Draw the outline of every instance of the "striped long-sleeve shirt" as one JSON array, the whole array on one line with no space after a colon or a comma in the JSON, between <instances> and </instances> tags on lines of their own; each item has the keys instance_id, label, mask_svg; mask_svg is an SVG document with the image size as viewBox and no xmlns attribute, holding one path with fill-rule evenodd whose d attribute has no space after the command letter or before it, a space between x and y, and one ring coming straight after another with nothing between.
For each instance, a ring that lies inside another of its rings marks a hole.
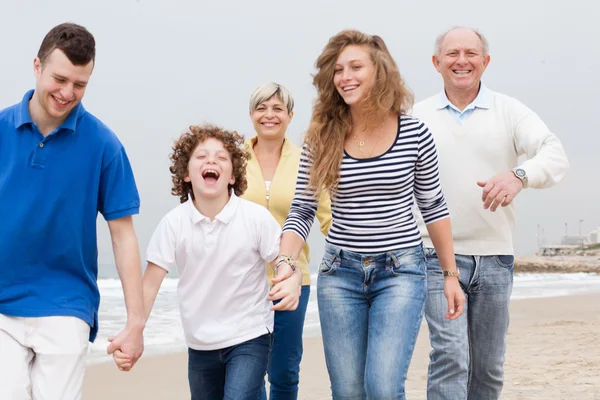
<instances>
[{"instance_id":1,"label":"striped long-sleeve shirt","mask_svg":"<svg viewBox=\"0 0 600 400\"><path fill-rule=\"evenodd\" d=\"M383 154L373 158L357 159L344 152L337 190L331 194L331 205L333 220L326 242L346 250L366 254L383 252L420 245L421 238L413 213L414 199L427 224L449 216L439 179L437 155L432 135L422 121L402 114L399 118L397 137L392 146ZM282 232L293 231L306 240L313 222L318 202L313 190L308 187L311 158L310 152L305 145L301 157L294 199Z\"/></svg>"}]
</instances>

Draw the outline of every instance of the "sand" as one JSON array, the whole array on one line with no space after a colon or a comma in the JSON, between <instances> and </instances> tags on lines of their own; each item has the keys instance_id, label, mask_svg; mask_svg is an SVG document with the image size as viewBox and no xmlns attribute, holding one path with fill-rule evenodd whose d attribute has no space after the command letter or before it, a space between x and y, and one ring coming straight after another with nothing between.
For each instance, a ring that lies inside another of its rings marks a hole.
<instances>
[{"instance_id":1,"label":"sand","mask_svg":"<svg viewBox=\"0 0 600 400\"><path fill-rule=\"evenodd\" d=\"M508 334L507 360L505 366L505 384L502 399L600 399L600 294L513 301L511 305L511 323ZM183 353L161 356L144 356L131 372L119 372L113 364L96 364L88 367L84 385L84 400L124 399L165 400L189 399L187 380L187 355ZM300 399L318 400L331 398L328 377L320 337L305 338L305 351L301 369ZM427 330L425 323L419 336L406 384L407 399L426 399L425 393L429 347Z\"/></svg>"}]
</instances>

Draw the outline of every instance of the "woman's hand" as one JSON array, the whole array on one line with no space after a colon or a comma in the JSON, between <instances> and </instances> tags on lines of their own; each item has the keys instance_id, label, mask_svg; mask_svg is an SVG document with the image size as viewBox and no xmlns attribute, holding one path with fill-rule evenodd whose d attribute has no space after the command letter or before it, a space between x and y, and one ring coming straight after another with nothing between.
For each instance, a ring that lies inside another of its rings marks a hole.
<instances>
[{"instance_id":1,"label":"woman's hand","mask_svg":"<svg viewBox=\"0 0 600 400\"><path fill-rule=\"evenodd\" d=\"M454 320L463 314L464 310L465 300L465 296L457 277L444 277L444 294L447 300L448 304L448 312L444 317L449 320Z\"/></svg>"}]
</instances>

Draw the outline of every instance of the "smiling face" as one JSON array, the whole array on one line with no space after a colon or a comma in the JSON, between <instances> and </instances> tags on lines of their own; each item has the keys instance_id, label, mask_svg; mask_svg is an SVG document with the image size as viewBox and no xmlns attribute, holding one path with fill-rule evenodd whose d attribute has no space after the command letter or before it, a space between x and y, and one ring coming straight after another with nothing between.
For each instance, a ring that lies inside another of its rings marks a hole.
<instances>
[{"instance_id":1,"label":"smiling face","mask_svg":"<svg viewBox=\"0 0 600 400\"><path fill-rule=\"evenodd\" d=\"M255 109L250 114L254 127L259 139L282 139L285 135L288 126L293 116L293 111L288 113L287 108L279 97L275 95L269 99L257 105Z\"/></svg>"},{"instance_id":2,"label":"smiling face","mask_svg":"<svg viewBox=\"0 0 600 400\"><path fill-rule=\"evenodd\" d=\"M36 108L42 112L36 114L45 121L34 121L38 123L53 123L58 125L64 121L72 110L79 104L83 97L93 69L93 60L85 65L73 65L62 50L56 48L45 60L43 64L39 58L34 59L34 73L36 77L36 86L33 100Z\"/></svg>"},{"instance_id":3,"label":"smiling face","mask_svg":"<svg viewBox=\"0 0 600 400\"><path fill-rule=\"evenodd\" d=\"M349 45L339 54L335 65L333 82L338 92L342 97L345 103L351 106L359 105L368 95L374 79L375 71L375 67L371 59L370 50L368 46L364 45Z\"/></svg>"},{"instance_id":4,"label":"smiling face","mask_svg":"<svg viewBox=\"0 0 600 400\"><path fill-rule=\"evenodd\" d=\"M459 91L474 91L478 90L481 77L490 61L490 56L485 54L483 48L481 40L477 34L470 29L460 28L448 32L441 43L439 55L434 55L432 59L434 65L438 72L442 75L446 90Z\"/></svg>"},{"instance_id":5,"label":"smiling face","mask_svg":"<svg viewBox=\"0 0 600 400\"><path fill-rule=\"evenodd\" d=\"M235 178L233 175L233 167L230 153L227 151L222 142L214 138L208 138L197 145L192 154L188 163L188 173L183 181L191 183L195 198L214 199L229 198L229 185L235 184Z\"/></svg>"}]
</instances>

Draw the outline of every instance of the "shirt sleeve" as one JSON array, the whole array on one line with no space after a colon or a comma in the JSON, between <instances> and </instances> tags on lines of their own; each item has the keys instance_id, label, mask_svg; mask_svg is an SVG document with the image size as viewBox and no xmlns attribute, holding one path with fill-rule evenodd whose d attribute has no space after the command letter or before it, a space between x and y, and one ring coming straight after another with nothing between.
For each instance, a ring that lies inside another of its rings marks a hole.
<instances>
[{"instance_id":1,"label":"shirt sleeve","mask_svg":"<svg viewBox=\"0 0 600 400\"><path fill-rule=\"evenodd\" d=\"M154 264L164 269L168 272L174 270L176 267L176 238L175 231L173 228L172 223L169 219L169 214L160 221L149 242L146 255L146 261Z\"/></svg>"},{"instance_id":2,"label":"shirt sleeve","mask_svg":"<svg viewBox=\"0 0 600 400\"><path fill-rule=\"evenodd\" d=\"M98 210L104 217L108 221L133 215L139 213L140 201L132 169L124 148L121 146L120 151L103 168L100 179L100 184L98 198Z\"/></svg>"},{"instance_id":3,"label":"shirt sleeve","mask_svg":"<svg viewBox=\"0 0 600 400\"><path fill-rule=\"evenodd\" d=\"M414 193L417 205L422 215L425 224L429 224L438 220L449 217L449 213L442 190L439 175L437 154L433 136L424 123L419 129L418 146L418 154L415 168Z\"/></svg>"},{"instance_id":4,"label":"shirt sleeve","mask_svg":"<svg viewBox=\"0 0 600 400\"><path fill-rule=\"evenodd\" d=\"M527 160L520 166L526 171L529 188L548 188L562 180L569 168L569 163L563 147L557 136L552 133L537 114L521 103L517 102L517 119L514 130L514 138L515 148L518 156L525 156Z\"/></svg>"},{"instance_id":5,"label":"shirt sleeve","mask_svg":"<svg viewBox=\"0 0 600 400\"><path fill-rule=\"evenodd\" d=\"M274 217L270 213L268 210L264 209L260 218L260 224L256 224L261 227L258 233L258 246L261 257L267 262L270 263L278 256L279 252L281 233L281 227Z\"/></svg>"},{"instance_id":6,"label":"shirt sleeve","mask_svg":"<svg viewBox=\"0 0 600 400\"><path fill-rule=\"evenodd\" d=\"M283 228L283 232L292 231L299 235L305 241L306 241L316 214L318 203L318 199L314 190L310 189L308 184L309 180L310 169L312 164L312 158L305 143L302 149L299 166L294 197L289 213Z\"/></svg>"},{"instance_id":7,"label":"shirt sleeve","mask_svg":"<svg viewBox=\"0 0 600 400\"><path fill-rule=\"evenodd\" d=\"M331 203L329 193L327 190L322 190L320 194L316 215L316 216L320 223L320 230L326 237L332 224L332 220Z\"/></svg>"}]
</instances>

